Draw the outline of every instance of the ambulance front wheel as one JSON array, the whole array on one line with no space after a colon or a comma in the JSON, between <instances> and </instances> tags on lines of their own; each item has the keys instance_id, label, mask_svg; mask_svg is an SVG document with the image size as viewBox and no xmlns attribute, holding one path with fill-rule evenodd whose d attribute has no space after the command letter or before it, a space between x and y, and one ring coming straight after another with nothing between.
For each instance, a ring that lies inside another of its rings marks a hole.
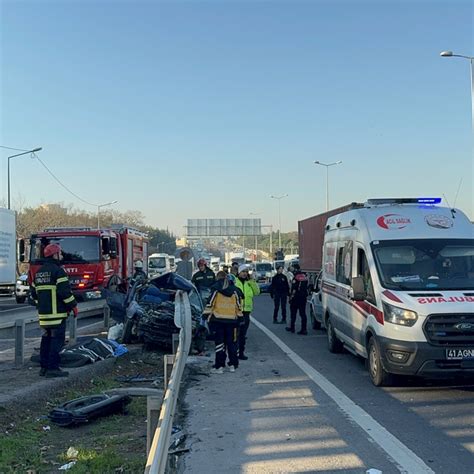
<instances>
[{"instance_id":1,"label":"ambulance front wheel","mask_svg":"<svg viewBox=\"0 0 474 474\"><path fill-rule=\"evenodd\" d=\"M343 348L342 342L338 339L335 333L330 317L329 316L326 322L327 336L328 344L328 348L331 353L338 353L342 352Z\"/></svg>"},{"instance_id":2,"label":"ambulance front wheel","mask_svg":"<svg viewBox=\"0 0 474 474\"><path fill-rule=\"evenodd\" d=\"M384 370L382 363L380 347L375 337L372 336L369 341L368 346L368 351L367 366L372 383L376 386L385 386L390 385L391 381L391 374Z\"/></svg>"}]
</instances>

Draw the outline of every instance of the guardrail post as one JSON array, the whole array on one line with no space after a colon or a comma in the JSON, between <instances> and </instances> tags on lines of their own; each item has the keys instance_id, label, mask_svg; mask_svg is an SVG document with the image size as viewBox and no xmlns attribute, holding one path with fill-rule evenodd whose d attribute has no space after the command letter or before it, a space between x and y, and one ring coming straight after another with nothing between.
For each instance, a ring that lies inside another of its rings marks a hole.
<instances>
[{"instance_id":1,"label":"guardrail post","mask_svg":"<svg viewBox=\"0 0 474 474\"><path fill-rule=\"evenodd\" d=\"M24 351L25 329L25 323L24 319L20 319L15 321L15 367L20 369L23 365L24 361Z\"/></svg>"},{"instance_id":2,"label":"guardrail post","mask_svg":"<svg viewBox=\"0 0 474 474\"><path fill-rule=\"evenodd\" d=\"M173 334L172 335L172 351L175 356L176 354L178 349L179 341L179 334L175 333Z\"/></svg>"},{"instance_id":3,"label":"guardrail post","mask_svg":"<svg viewBox=\"0 0 474 474\"><path fill-rule=\"evenodd\" d=\"M165 354L164 357L164 389L166 392L168 385L169 381L172 371L175 358L175 356L173 355L169 355Z\"/></svg>"},{"instance_id":4,"label":"guardrail post","mask_svg":"<svg viewBox=\"0 0 474 474\"><path fill-rule=\"evenodd\" d=\"M158 424L161 406L161 398L156 396L147 396L147 456L148 456Z\"/></svg>"},{"instance_id":5,"label":"guardrail post","mask_svg":"<svg viewBox=\"0 0 474 474\"><path fill-rule=\"evenodd\" d=\"M104 306L103 312L104 318L104 327L107 331L109 329L110 325L110 308L107 304L105 305Z\"/></svg>"},{"instance_id":6,"label":"guardrail post","mask_svg":"<svg viewBox=\"0 0 474 474\"><path fill-rule=\"evenodd\" d=\"M71 345L76 343L77 339L77 320L72 313L69 316L68 320L69 334L69 344Z\"/></svg>"}]
</instances>

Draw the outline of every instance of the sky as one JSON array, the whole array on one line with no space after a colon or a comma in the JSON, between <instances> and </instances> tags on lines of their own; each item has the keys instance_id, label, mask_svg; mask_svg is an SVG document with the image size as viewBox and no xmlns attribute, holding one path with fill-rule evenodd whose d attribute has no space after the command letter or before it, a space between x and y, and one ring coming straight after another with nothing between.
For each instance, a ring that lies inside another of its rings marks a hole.
<instances>
[{"instance_id":1,"label":"sky","mask_svg":"<svg viewBox=\"0 0 474 474\"><path fill-rule=\"evenodd\" d=\"M343 162L329 169L329 208L374 197L446 196L452 207L460 181L461 185L456 204L474 220L474 178L469 61L458 58L440 58L441 50L474 56L472 1L225 1L24 1L0 0L1 58L0 145L24 149L41 146L40 158L68 188L88 202L99 204L117 200L116 210L141 209L148 224L183 234L187 218L225 218L260 217L263 224L278 227L278 202L269 196L288 194L281 202L282 231L297 230L297 221L326 210L326 170L313 162ZM12 200L32 206L57 201L94 212L97 208L83 203L57 184L37 161L27 156L11 159ZM7 196L6 159L12 151L1 149L1 198Z\"/></svg>"}]
</instances>

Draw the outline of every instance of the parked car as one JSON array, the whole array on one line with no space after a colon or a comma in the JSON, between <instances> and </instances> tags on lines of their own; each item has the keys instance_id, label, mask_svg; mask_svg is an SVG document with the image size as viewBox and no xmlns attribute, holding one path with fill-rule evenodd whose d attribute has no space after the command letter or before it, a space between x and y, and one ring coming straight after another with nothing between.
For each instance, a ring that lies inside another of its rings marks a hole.
<instances>
[{"instance_id":1,"label":"parked car","mask_svg":"<svg viewBox=\"0 0 474 474\"><path fill-rule=\"evenodd\" d=\"M313 329L317 330L321 328L323 319L322 293L321 288L322 273L321 271L316 280L313 291L311 292L310 303L310 321Z\"/></svg>"},{"instance_id":2,"label":"parked car","mask_svg":"<svg viewBox=\"0 0 474 474\"><path fill-rule=\"evenodd\" d=\"M28 283L28 275L26 274L22 274L17 280L15 290L15 298L17 303L24 303L28 297L30 293L30 287Z\"/></svg>"}]
</instances>

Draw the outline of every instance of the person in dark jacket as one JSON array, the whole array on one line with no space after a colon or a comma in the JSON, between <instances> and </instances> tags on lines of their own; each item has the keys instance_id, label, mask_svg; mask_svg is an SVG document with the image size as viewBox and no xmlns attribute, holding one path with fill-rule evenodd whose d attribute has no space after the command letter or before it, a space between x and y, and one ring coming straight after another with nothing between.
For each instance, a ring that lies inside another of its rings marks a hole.
<instances>
[{"instance_id":1,"label":"person in dark jacket","mask_svg":"<svg viewBox=\"0 0 474 474\"><path fill-rule=\"evenodd\" d=\"M68 277L65 271L60 265L62 258L61 247L57 244L49 244L44 249L44 262L35 275L31 285L31 296L37 307L40 326L43 330L40 348L40 359L41 367L39 375L49 377L61 377L68 376L68 372L61 370L59 366L60 360L59 354L64 345L66 321L69 312L73 311L75 318L78 314L77 303L71 291Z\"/></svg>"},{"instance_id":2,"label":"person in dark jacket","mask_svg":"<svg viewBox=\"0 0 474 474\"><path fill-rule=\"evenodd\" d=\"M306 308L308 292L308 280L306 274L300 270L299 264L294 264L294 276L293 278L290 296L290 301L291 323L289 327L286 327L286 330L293 333L295 332L295 327L297 312L299 312L301 320L301 330L296 334L307 335L307 323Z\"/></svg>"},{"instance_id":3,"label":"person in dark jacket","mask_svg":"<svg viewBox=\"0 0 474 474\"><path fill-rule=\"evenodd\" d=\"M194 274L192 278L192 282L196 287L204 302L209 297L211 290L212 285L214 284L216 279L213 271L208 267L206 262L204 259L200 259L197 263L199 270Z\"/></svg>"},{"instance_id":4,"label":"person in dark jacket","mask_svg":"<svg viewBox=\"0 0 474 474\"><path fill-rule=\"evenodd\" d=\"M278 323L278 313L281 304L282 315L281 324L286 323L287 309L287 300L289 293L290 288L287 276L283 272L283 266L278 266L276 275L273 276L271 283L270 290L270 294L274 302L273 323L276 324Z\"/></svg>"}]
</instances>

